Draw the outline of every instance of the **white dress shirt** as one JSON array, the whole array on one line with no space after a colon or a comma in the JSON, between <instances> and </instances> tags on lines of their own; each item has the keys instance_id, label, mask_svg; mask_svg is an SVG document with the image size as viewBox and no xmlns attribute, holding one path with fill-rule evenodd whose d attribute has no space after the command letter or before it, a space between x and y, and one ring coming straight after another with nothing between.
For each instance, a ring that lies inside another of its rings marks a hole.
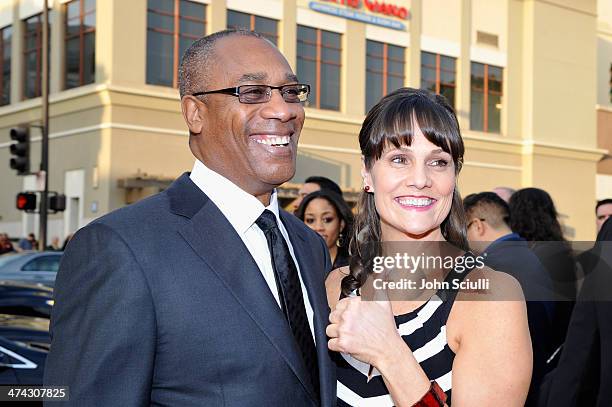
<instances>
[{"instance_id":1,"label":"white dress shirt","mask_svg":"<svg viewBox=\"0 0 612 407\"><path fill-rule=\"evenodd\" d=\"M208 168L201 161L196 160L191 173L190 178L211 200L219 209L235 230L242 240L256 263L279 306L281 306L272 264L271 256L266 238L263 231L257 226L255 222L266 208L275 215L281 232L288 246L299 275L309 325L314 339L313 310L301 276L301 272L288 234L279 216L279 211L276 190L271 194L269 206L265 207L257 198L243 190L226 178Z\"/></svg>"}]
</instances>

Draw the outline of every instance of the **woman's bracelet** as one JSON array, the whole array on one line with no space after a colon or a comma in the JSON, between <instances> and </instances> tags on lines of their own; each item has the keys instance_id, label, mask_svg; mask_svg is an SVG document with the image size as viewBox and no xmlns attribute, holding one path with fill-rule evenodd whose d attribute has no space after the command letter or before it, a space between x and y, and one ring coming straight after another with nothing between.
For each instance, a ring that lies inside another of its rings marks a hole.
<instances>
[{"instance_id":1,"label":"woman's bracelet","mask_svg":"<svg viewBox=\"0 0 612 407\"><path fill-rule=\"evenodd\" d=\"M416 403L411 407L443 407L445 404L447 398L445 393L436 382L435 380L431 381L431 385L429 389L425 395Z\"/></svg>"}]
</instances>

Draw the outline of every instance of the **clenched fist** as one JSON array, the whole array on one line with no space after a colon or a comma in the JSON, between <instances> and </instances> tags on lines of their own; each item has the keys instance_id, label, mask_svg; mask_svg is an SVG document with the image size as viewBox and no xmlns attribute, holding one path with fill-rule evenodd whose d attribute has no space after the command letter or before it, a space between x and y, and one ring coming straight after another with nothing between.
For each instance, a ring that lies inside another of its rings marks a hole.
<instances>
[{"instance_id":1,"label":"clenched fist","mask_svg":"<svg viewBox=\"0 0 612 407\"><path fill-rule=\"evenodd\" d=\"M396 326L390 301L362 301L362 297L352 297L343 299L338 302L334 311L330 313L329 319L330 323L325 331L329 337L328 345L331 350L348 354L361 361L377 367L385 360L389 358L397 348L398 339L403 343Z\"/></svg>"}]
</instances>

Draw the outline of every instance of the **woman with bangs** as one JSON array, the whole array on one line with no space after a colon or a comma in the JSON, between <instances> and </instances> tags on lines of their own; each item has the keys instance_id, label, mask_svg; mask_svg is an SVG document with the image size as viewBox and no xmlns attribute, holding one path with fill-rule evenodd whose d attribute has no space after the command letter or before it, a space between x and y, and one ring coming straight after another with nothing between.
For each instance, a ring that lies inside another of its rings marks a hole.
<instances>
[{"instance_id":1,"label":"woman with bangs","mask_svg":"<svg viewBox=\"0 0 612 407\"><path fill-rule=\"evenodd\" d=\"M401 88L384 97L367 115L359 135L362 158L363 189L350 243L351 262L349 266L332 271L326 281L331 313L327 332L338 374L338 406L451 406L523 406L530 383L532 357L525 305L519 283L510 276L483 267L467 270L449 269L444 281L488 280L490 289L476 293L460 288L425 289L418 298L408 298L397 301L367 301L360 296L373 275L372 265L375 257L380 255L380 243L395 242L440 245L445 242L457 248L465 265L469 256L463 207L457 187L457 178L463 162L464 147L455 113L443 97L421 90Z\"/></svg>"}]
</instances>

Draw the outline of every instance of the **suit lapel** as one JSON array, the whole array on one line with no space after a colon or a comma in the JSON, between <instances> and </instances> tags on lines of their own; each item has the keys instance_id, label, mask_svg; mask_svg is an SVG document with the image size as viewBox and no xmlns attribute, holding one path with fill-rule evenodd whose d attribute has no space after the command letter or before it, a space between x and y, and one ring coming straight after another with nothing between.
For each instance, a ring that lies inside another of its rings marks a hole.
<instances>
[{"instance_id":1,"label":"suit lapel","mask_svg":"<svg viewBox=\"0 0 612 407\"><path fill-rule=\"evenodd\" d=\"M191 182L188 177L182 183L178 191L167 191L183 202L189 193L181 193L180 189L196 188L200 195L200 208L193 215L190 221L178 231L196 253L208 266L223 283L228 290L283 357L313 399L314 393L308 379L308 374L302 361L300 352L292 337L292 333L281 311L255 261L235 230L212 201ZM170 205L176 213L188 217L194 211L193 204L184 204L176 201Z\"/></svg>"}]
</instances>

